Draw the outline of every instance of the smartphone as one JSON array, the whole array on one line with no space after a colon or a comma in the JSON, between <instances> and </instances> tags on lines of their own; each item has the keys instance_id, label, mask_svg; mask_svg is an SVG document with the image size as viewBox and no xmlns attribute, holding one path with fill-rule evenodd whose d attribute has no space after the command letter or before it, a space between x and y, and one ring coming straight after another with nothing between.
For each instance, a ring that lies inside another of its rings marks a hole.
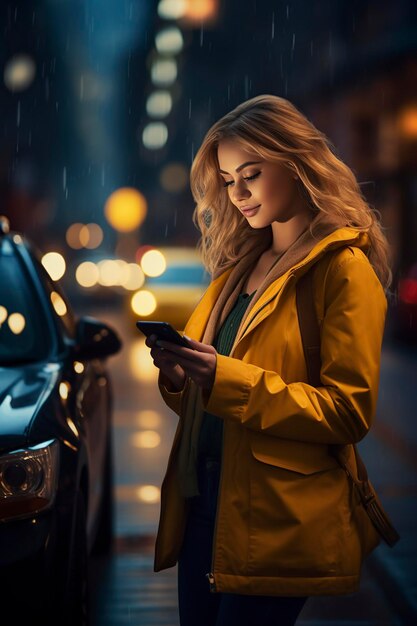
<instances>
[{"instance_id":1,"label":"smartphone","mask_svg":"<svg viewBox=\"0 0 417 626\"><path fill-rule=\"evenodd\" d=\"M172 327L169 323L157 321L146 321L140 320L136 322L137 328L148 337L153 334L156 335L159 339L169 341L181 346L189 348L191 347L188 341L182 337L178 331Z\"/></svg>"}]
</instances>

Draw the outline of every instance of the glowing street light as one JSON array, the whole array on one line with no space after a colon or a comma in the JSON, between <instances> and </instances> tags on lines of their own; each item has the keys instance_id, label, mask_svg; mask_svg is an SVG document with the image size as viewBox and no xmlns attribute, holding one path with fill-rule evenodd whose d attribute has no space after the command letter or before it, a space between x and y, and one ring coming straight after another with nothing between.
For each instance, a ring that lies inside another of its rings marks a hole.
<instances>
[{"instance_id":1,"label":"glowing street light","mask_svg":"<svg viewBox=\"0 0 417 626\"><path fill-rule=\"evenodd\" d=\"M180 30L177 26L170 26L161 30L156 34L155 39L155 44L157 51L161 54L175 54L179 52L183 47L183 38L182 34Z\"/></svg>"},{"instance_id":2,"label":"glowing street light","mask_svg":"<svg viewBox=\"0 0 417 626\"><path fill-rule=\"evenodd\" d=\"M105 216L110 225L116 230L120 232L130 232L136 229L141 225L145 218L147 213L147 202L144 196L136 189L127 187L118 189L111 194L107 200L105 206Z\"/></svg>"},{"instance_id":3,"label":"glowing street light","mask_svg":"<svg viewBox=\"0 0 417 626\"><path fill-rule=\"evenodd\" d=\"M218 0L193 0L192 2L188 0L186 3L186 10L184 16L183 16L187 21L195 23L201 23L202 21L209 22L214 20L218 13Z\"/></svg>"},{"instance_id":4,"label":"glowing street light","mask_svg":"<svg viewBox=\"0 0 417 626\"><path fill-rule=\"evenodd\" d=\"M178 19L184 16L186 12L187 8L187 0L160 0L158 7L158 14L161 18L166 19Z\"/></svg>"},{"instance_id":5,"label":"glowing street light","mask_svg":"<svg viewBox=\"0 0 417 626\"><path fill-rule=\"evenodd\" d=\"M148 251L144 253L141 259L140 264L144 274L150 277L156 277L162 275L166 268L166 261L164 255L158 250L154 249Z\"/></svg>"},{"instance_id":6,"label":"glowing street light","mask_svg":"<svg viewBox=\"0 0 417 626\"><path fill-rule=\"evenodd\" d=\"M399 128L402 135L406 138L415 140L417 137L417 105L413 105L407 107L402 110L399 116Z\"/></svg>"},{"instance_id":7,"label":"glowing street light","mask_svg":"<svg viewBox=\"0 0 417 626\"><path fill-rule=\"evenodd\" d=\"M34 79L36 72L36 66L34 60L29 56L25 54L19 54L12 57L6 64L4 71L4 82L7 88L12 92L19 92L27 89Z\"/></svg>"},{"instance_id":8,"label":"glowing street light","mask_svg":"<svg viewBox=\"0 0 417 626\"><path fill-rule=\"evenodd\" d=\"M87 288L92 287L98 283L99 277L99 270L96 264L87 260L86 262L83 262L77 267L75 275L77 282L83 287Z\"/></svg>"},{"instance_id":9,"label":"glowing street light","mask_svg":"<svg viewBox=\"0 0 417 626\"><path fill-rule=\"evenodd\" d=\"M175 59L169 58L161 58L156 60L152 63L151 70L151 79L153 83L158 86L167 86L173 84L177 77L177 64Z\"/></svg>"},{"instance_id":10,"label":"glowing street light","mask_svg":"<svg viewBox=\"0 0 417 626\"><path fill-rule=\"evenodd\" d=\"M158 90L153 92L149 95L147 100L146 105L147 114L151 117L155 118L159 118L166 117L170 113L172 106L172 97L168 90Z\"/></svg>"},{"instance_id":11,"label":"glowing street light","mask_svg":"<svg viewBox=\"0 0 417 626\"><path fill-rule=\"evenodd\" d=\"M143 317L151 315L155 310L157 305L155 297L150 291L146 290L140 290L133 295L131 299L131 305L133 312L139 316L143 316Z\"/></svg>"},{"instance_id":12,"label":"glowing street light","mask_svg":"<svg viewBox=\"0 0 417 626\"><path fill-rule=\"evenodd\" d=\"M157 503L160 499L160 490L157 486L151 485L142 485L137 490L137 495L138 499L144 502L149 503Z\"/></svg>"},{"instance_id":13,"label":"glowing street light","mask_svg":"<svg viewBox=\"0 0 417 626\"><path fill-rule=\"evenodd\" d=\"M166 125L162 122L149 122L145 127L142 134L142 140L145 147L149 149L156 149L160 148L164 146L167 140L168 136L168 130Z\"/></svg>"}]
</instances>

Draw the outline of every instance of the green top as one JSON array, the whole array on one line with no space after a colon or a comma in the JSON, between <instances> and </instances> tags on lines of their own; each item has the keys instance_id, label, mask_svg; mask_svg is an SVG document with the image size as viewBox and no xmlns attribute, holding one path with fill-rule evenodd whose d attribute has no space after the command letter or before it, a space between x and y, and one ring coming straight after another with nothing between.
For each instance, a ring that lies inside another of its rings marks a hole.
<instances>
[{"instance_id":1,"label":"green top","mask_svg":"<svg viewBox=\"0 0 417 626\"><path fill-rule=\"evenodd\" d=\"M237 298L234 306L225 320L216 337L213 344L219 354L228 355L231 349L238 329L244 314L250 302L256 291L251 294L239 294ZM198 451L199 456L221 459L223 420L216 416L205 411L203 415L199 436Z\"/></svg>"}]
</instances>

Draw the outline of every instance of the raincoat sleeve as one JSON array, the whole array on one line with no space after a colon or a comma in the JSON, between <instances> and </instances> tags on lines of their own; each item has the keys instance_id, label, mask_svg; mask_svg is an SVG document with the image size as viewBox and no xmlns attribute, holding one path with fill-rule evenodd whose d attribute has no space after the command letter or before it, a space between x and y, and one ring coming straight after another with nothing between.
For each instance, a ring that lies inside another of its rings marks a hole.
<instances>
[{"instance_id":1,"label":"raincoat sleeve","mask_svg":"<svg viewBox=\"0 0 417 626\"><path fill-rule=\"evenodd\" d=\"M293 440L326 444L345 444L360 441L369 430L376 409L379 381L381 348L387 307L387 300L382 286L369 261L354 255L347 256L328 275L324 289L325 299L324 317L321 329L321 376L322 386L316 388L305 382L285 383L279 374L238 359L218 354L215 378L208 401L204 403L206 410L226 420L233 420L250 429L274 436Z\"/></svg>"},{"instance_id":2,"label":"raincoat sleeve","mask_svg":"<svg viewBox=\"0 0 417 626\"><path fill-rule=\"evenodd\" d=\"M188 384L188 378L186 381L182 389L176 392L169 390L164 383L166 381L163 374L159 370L158 380L158 384L159 390L163 399L169 408L175 412L179 416L180 416L182 397L186 388Z\"/></svg>"}]
</instances>

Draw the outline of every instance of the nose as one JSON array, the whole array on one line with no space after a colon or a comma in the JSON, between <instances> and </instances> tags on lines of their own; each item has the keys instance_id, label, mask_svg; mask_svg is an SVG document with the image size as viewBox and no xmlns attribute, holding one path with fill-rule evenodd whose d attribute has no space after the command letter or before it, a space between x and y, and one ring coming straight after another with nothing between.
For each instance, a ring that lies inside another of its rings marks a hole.
<instances>
[{"instance_id":1,"label":"nose","mask_svg":"<svg viewBox=\"0 0 417 626\"><path fill-rule=\"evenodd\" d=\"M251 192L243 180L241 184L236 183L233 188L232 195L232 201L235 205L250 197L252 193Z\"/></svg>"}]
</instances>

